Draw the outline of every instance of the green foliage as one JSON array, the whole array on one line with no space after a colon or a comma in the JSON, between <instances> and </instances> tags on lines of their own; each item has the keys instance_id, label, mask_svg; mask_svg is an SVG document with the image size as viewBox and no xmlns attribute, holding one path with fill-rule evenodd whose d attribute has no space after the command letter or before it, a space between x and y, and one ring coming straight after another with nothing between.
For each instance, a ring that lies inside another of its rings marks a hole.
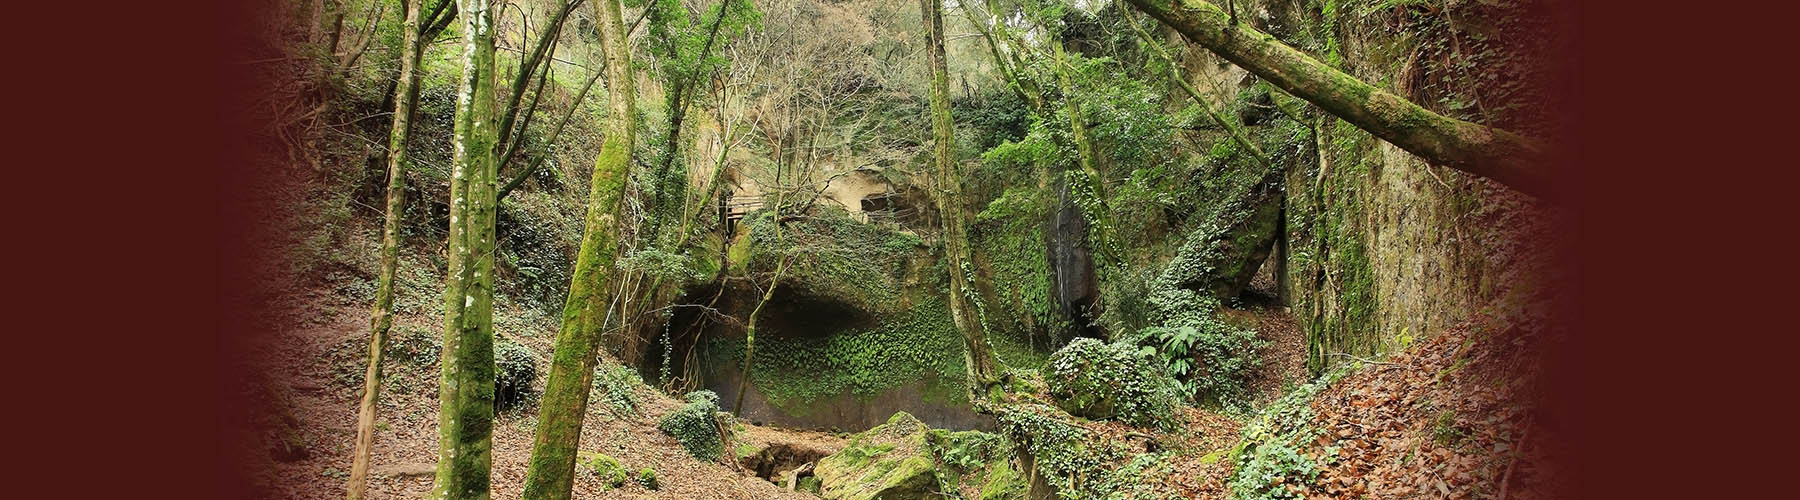
<instances>
[{"instance_id":1,"label":"green foliage","mask_svg":"<svg viewBox=\"0 0 1800 500\"><path fill-rule=\"evenodd\" d=\"M387 351L391 359L407 362L419 367L426 367L436 364L440 358L442 349L441 338L436 332L431 332L405 325L394 327L394 332Z\"/></svg>"},{"instance_id":2,"label":"green foliage","mask_svg":"<svg viewBox=\"0 0 1800 500\"><path fill-rule=\"evenodd\" d=\"M584 452L585 457L580 461L598 478L604 489L620 488L624 486L628 479L628 473L618 460L605 454Z\"/></svg>"},{"instance_id":3,"label":"green foliage","mask_svg":"<svg viewBox=\"0 0 1800 500\"><path fill-rule=\"evenodd\" d=\"M495 389L494 402L497 410L508 410L521 408L532 402L537 397L532 387L537 375L535 360L529 349L507 338L501 338L494 346L495 364Z\"/></svg>"},{"instance_id":4,"label":"green foliage","mask_svg":"<svg viewBox=\"0 0 1800 500\"><path fill-rule=\"evenodd\" d=\"M1231 486L1234 493L1239 499L1295 499L1304 498L1300 493L1290 490L1287 486L1310 484L1318 478L1320 470L1313 460L1300 454L1291 445L1281 442L1271 442L1248 450L1234 474Z\"/></svg>"},{"instance_id":5,"label":"green foliage","mask_svg":"<svg viewBox=\"0 0 1800 500\"><path fill-rule=\"evenodd\" d=\"M942 297L930 297L868 330L842 332L822 337L758 336L751 381L772 405L796 415L807 415L813 408L810 402L845 394L868 400L886 390L914 381L924 381L927 397L954 405L967 402L962 338L953 325ZM716 336L708 340L709 359L742 359L744 339Z\"/></svg>"},{"instance_id":6,"label":"green foliage","mask_svg":"<svg viewBox=\"0 0 1800 500\"><path fill-rule=\"evenodd\" d=\"M658 430L677 439L694 458L704 461L716 460L723 453L723 446L720 434L718 396L711 391L702 390L688 393L684 398L688 404L662 418L658 424Z\"/></svg>"},{"instance_id":7,"label":"green foliage","mask_svg":"<svg viewBox=\"0 0 1800 500\"><path fill-rule=\"evenodd\" d=\"M1171 429L1176 423L1176 411L1181 401L1178 386L1151 357L1153 349L1143 350L1126 343L1106 343L1090 338L1078 338L1053 354L1048 365L1043 370L1052 397L1056 398L1059 406L1073 414L1090 418L1113 418L1139 426Z\"/></svg>"},{"instance_id":8,"label":"green foliage","mask_svg":"<svg viewBox=\"0 0 1800 500\"><path fill-rule=\"evenodd\" d=\"M996 412L1000 431L1007 440L1020 445L1022 450L1031 455L1038 476L1046 482L1059 499L1105 499L1142 498L1154 495L1155 484L1147 484L1144 478L1151 470L1166 467L1167 454L1134 452L1126 443L1096 438L1091 432L1069 420L1066 415L1054 408L1039 404L1002 405Z\"/></svg>"},{"instance_id":9,"label":"green foliage","mask_svg":"<svg viewBox=\"0 0 1800 500\"><path fill-rule=\"evenodd\" d=\"M694 257L685 253L676 253L653 247L631 252L619 261L618 268L640 272L649 277L678 283L702 281L711 277L696 266Z\"/></svg>"},{"instance_id":10,"label":"green foliage","mask_svg":"<svg viewBox=\"0 0 1800 500\"><path fill-rule=\"evenodd\" d=\"M621 365L608 363L597 367L594 379L597 397L614 415L623 417L636 416L641 402L638 389L644 386L641 376L634 369Z\"/></svg>"},{"instance_id":11,"label":"green foliage","mask_svg":"<svg viewBox=\"0 0 1800 500\"><path fill-rule=\"evenodd\" d=\"M578 214L579 209L564 199L541 193L520 193L514 192L501 203L497 221L497 232L500 236L497 264L502 262L515 273L514 279L500 281L526 302L545 314L560 314L572 277L574 257L583 225Z\"/></svg>"},{"instance_id":12,"label":"green foliage","mask_svg":"<svg viewBox=\"0 0 1800 500\"><path fill-rule=\"evenodd\" d=\"M1058 344L1058 334L1069 329L1053 301L1052 278L1042 221L1049 217L1050 200L1030 188L1011 188L988 204L986 208L976 215L976 226L971 235L972 244L984 254L991 270L989 280L1007 285L994 287L997 305L1003 313L997 322L1002 330L1021 332L1028 343L1036 343L1037 337L1044 337L1043 346Z\"/></svg>"},{"instance_id":13,"label":"green foliage","mask_svg":"<svg viewBox=\"0 0 1800 500\"><path fill-rule=\"evenodd\" d=\"M996 458L1001 450L1001 436L979 431L960 431L954 432L943 429L933 429L926 434L926 443L932 447L933 452L943 464L950 466L955 472L966 473L977 469Z\"/></svg>"},{"instance_id":14,"label":"green foliage","mask_svg":"<svg viewBox=\"0 0 1800 500\"><path fill-rule=\"evenodd\" d=\"M1267 407L1242 430L1242 438L1231 453L1236 466L1228 485L1238 499L1289 499L1302 497L1287 486L1309 485L1317 479L1321 469L1314 459L1303 453L1303 447L1322 436L1322 431L1311 426L1313 414L1310 404L1317 394L1349 373L1349 369L1339 369L1293 391ZM1323 456L1332 457L1336 455L1334 450L1327 449Z\"/></svg>"},{"instance_id":15,"label":"green foliage","mask_svg":"<svg viewBox=\"0 0 1800 500\"><path fill-rule=\"evenodd\" d=\"M1244 386L1260 362L1257 352L1268 342L1257 337L1254 331L1222 321L1217 312L1217 300L1194 291L1166 286L1159 288L1150 295L1149 302L1158 313L1155 326L1144 328L1129 338L1136 344L1152 350L1171 375L1182 381L1186 394L1205 402L1240 409L1247 405L1248 394Z\"/></svg>"},{"instance_id":16,"label":"green foliage","mask_svg":"<svg viewBox=\"0 0 1800 500\"><path fill-rule=\"evenodd\" d=\"M958 141L959 147L968 147L977 152L985 151L1007 141L1020 139L1025 135L1029 122L1029 112L1024 101L1015 93L1001 86L992 86L973 96L957 96L952 99L952 113L959 126L973 129L974 134L958 134L964 137Z\"/></svg>"},{"instance_id":17,"label":"green foliage","mask_svg":"<svg viewBox=\"0 0 1800 500\"><path fill-rule=\"evenodd\" d=\"M743 223L749 232L747 247L743 251L752 270L774 271L782 258L790 259L790 269L783 281L799 288L829 296L871 311L891 310L899 301L907 258L912 256L921 240L915 235L905 234L890 226L860 223L839 206L821 206L806 216L783 223L781 238L777 239L771 211L764 210L746 216Z\"/></svg>"}]
</instances>

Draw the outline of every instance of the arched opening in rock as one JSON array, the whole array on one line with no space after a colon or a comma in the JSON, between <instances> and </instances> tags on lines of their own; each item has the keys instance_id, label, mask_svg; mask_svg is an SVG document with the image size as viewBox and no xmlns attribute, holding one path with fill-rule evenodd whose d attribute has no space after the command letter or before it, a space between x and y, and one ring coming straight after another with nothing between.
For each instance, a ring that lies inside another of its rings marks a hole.
<instances>
[{"instance_id":1,"label":"arched opening in rock","mask_svg":"<svg viewBox=\"0 0 1800 500\"><path fill-rule=\"evenodd\" d=\"M785 482L794 479L788 476L797 476L791 472L801 468L800 476L811 475L808 465L813 464L827 455L826 451L804 445L785 443L774 443L751 455L739 458L739 464L745 469L752 472L758 477L774 482L779 485L786 486Z\"/></svg>"}]
</instances>

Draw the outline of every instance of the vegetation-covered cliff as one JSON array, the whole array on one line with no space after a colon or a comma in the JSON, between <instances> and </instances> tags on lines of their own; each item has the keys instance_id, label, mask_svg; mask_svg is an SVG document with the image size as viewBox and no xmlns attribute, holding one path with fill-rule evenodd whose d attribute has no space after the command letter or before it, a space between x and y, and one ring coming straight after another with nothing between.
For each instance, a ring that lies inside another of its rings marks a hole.
<instances>
[{"instance_id":1,"label":"vegetation-covered cliff","mask_svg":"<svg viewBox=\"0 0 1800 500\"><path fill-rule=\"evenodd\" d=\"M255 188L284 208L270 230L283 256L270 281L286 283L276 345L257 363L270 376L245 383L270 404L266 488L281 497L387 496L571 498L607 493L670 498L1050 498L1541 497L1557 479L1529 410L1536 404L1537 356L1560 333L1544 320L1558 289L1549 249L1563 215L1547 178L1549 142L1561 129L1550 62L1566 40L1547 4L1530 0L940 1L320 0L268 12L259 68L280 85L267 134L287 153L279 185Z\"/></svg>"}]
</instances>

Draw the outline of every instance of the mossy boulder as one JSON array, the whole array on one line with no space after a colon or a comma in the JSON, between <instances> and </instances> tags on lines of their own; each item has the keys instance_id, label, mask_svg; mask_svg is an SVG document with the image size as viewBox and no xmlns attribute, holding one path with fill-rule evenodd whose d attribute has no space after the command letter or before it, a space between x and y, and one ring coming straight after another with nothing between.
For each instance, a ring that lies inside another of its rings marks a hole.
<instances>
[{"instance_id":1,"label":"mossy boulder","mask_svg":"<svg viewBox=\"0 0 1800 500\"><path fill-rule=\"evenodd\" d=\"M1117 419L1136 426L1166 428L1173 425L1175 412L1181 401L1179 386L1151 356L1136 346L1124 343L1106 343L1090 338L1078 338L1053 354L1043 370L1051 394L1059 407L1070 414L1091 419Z\"/></svg>"},{"instance_id":2,"label":"mossy boulder","mask_svg":"<svg viewBox=\"0 0 1800 500\"><path fill-rule=\"evenodd\" d=\"M636 479L639 485L649 490L654 491L660 489L660 483L654 468L646 467L640 470Z\"/></svg>"},{"instance_id":3,"label":"mossy boulder","mask_svg":"<svg viewBox=\"0 0 1800 500\"><path fill-rule=\"evenodd\" d=\"M1017 470L1006 459L1001 459L990 465L984 482L979 494L979 500L1022 500L1028 497L1029 487Z\"/></svg>"},{"instance_id":4,"label":"mossy boulder","mask_svg":"<svg viewBox=\"0 0 1800 500\"><path fill-rule=\"evenodd\" d=\"M941 498L936 460L926 442L928 427L910 414L898 412L886 423L854 436L846 448L819 461L815 473L820 482L820 496L829 500L920 500Z\"/></svg>"},{"instance_id":5,"label":"mossy boulder","mask_svg":"<svg viewBox=\"0 0 1800 500\"><path fill-rule=\"evenodd\" d=\"M628 479L628 473L618 460L605 454L584 452L578 457L580 463L588 468L600 481L607 489L623 487Z\"/></svg>"}]
</instances>

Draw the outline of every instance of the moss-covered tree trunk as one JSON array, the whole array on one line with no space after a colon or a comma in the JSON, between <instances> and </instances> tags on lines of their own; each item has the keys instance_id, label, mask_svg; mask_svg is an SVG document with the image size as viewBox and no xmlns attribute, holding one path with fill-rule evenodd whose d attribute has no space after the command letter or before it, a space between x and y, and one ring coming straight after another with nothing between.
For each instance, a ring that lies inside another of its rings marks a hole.
<instances>
[{"instance_id":1,"label":"moss-covered tree trunk","mask_svg":"<svg viewBox=\"0 0 1800 500\"><path fill-rule=\"evenodd\" d=\"M1051 40L1054 59L1053 64L1061 86L1065 110L1067 114L1078 155L1078 165L1083 174L1097 187L1101 177L1098 170L1096 154L1086 125L1085 116L1082 112L1071 75L1072 65L1068 61L1060 38Z\"/></svg>"},{"instance_id":2,"label":"moss-covered tree trunk","mask_svg":"<svg viewBox=\"0 0 1800 500\"><path fill-rule=\"evenodd\" d=\"M1249 284L1261 264L1265 262L1279 237L1283 203L1285 170L1280 168L1268 168L1260 179L1244 194L1228 202L1215 217L1188 235L1174 257L1165 268L1160 279L1175 286L1201 291L1222 300L1236 296Z\"/></svg>"},{"instance_id":3,"label":"moss-covered tree trunk","mask_svg":"<svg viewBox=\"0 0 1800 500\"><path fill-rule=\"evenodd\" d=\"M608 305L602 291L606 290L607 271L613 267L617 252L621 201L628 177L636 128L634 119L635 95L630 50L618 0L596 0L592 1L605 60L608 96L605 136L592 175L584 233L563 313L539 414L539 418L523 494L525 499L570 499L577 451Z\"/></svg>"},{"instance_id":4,"label":"moss-covered tree trunk","mask_svg":"<svg viewBox=\"0 0 1800 500\"><path fill-rule=\"evenodd\" d=\"M1134 6L1178 31L1188 39L1281 88L1433 164L1444 165L1493 180L1533 196L1547 197L1551 194L1547 154L1539 144L1507 131L1438 115L1396 95L1352 77L1234 19L1216 5L1200 0L1161 1L1157 0L1128 0Z\"/></svg>"},{"instance_id":5,"label":"moss-covered tree trunk","mask_svg":"<svg viewBox=\"0 0 1800 500\"><path fill-rule=\"evenodd\" d=\"M358 414L357 431L353 461L347 486L347 499L360 500L364 497L382 375L382 365L387 337L393 322L394 279L398 262L399 232L404 206L404 178L407 142L410 133L412 112L418 97L419 74L416 68L421 56L419 37L420 0L408 0L405 4L404 41L401 47L401 68L390 135L386 208L375 304L372 312L368 362L365 373L365 385Z\"/></svg>"},{"instance_id":6,"label":"moss-covered tree trunk","mask_svg":"<svg viewBox=\"0 0 1800 500\"><path fill-rule=\"evenodd\" d=\"M464 73L460 79L453 138L453 170L451 179L444 349L440 387L439 453L433 498L439 500L490 499L491 442L494 407L494 372L492 302L496 211L496 148L498 133L494 118L495 73L493 7L491 0L462 0Z\"/></svg>"},{"instance_id":7,"label":"moss-covered tree trunk","mask_svg":"<svg viewBox=\"0 0 1800 500\"><path fill-rule=\"evenodd\" d=\"M998 380L997 371L982 325L971 306L977 292L972 285L967 232L961 189L962 180L953 157L954 131L951 116L947 75L941 0L920 0L924 25L927 30L926 50L931 71L930 100L934 138L933 156L938 173L938 203L942 221L945 252L949 277L949 304L953 320L965 341L965 352L971 391L979 398Z\"/></svg>"}]
</instances>

